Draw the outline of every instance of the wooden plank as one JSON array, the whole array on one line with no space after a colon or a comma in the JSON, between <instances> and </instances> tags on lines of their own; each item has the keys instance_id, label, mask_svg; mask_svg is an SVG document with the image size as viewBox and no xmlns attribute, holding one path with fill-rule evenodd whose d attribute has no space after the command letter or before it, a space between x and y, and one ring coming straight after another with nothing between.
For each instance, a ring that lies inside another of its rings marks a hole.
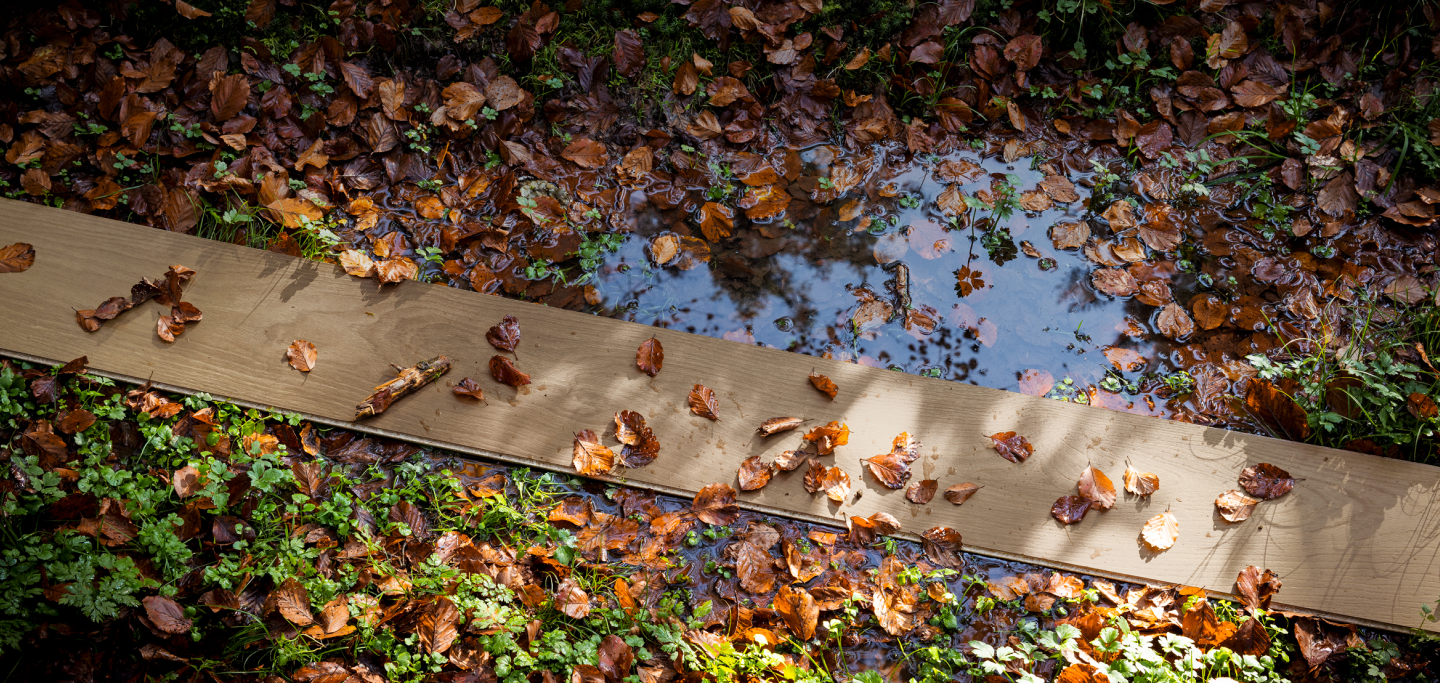
<instances>
[{"instance_id":1,"label":"wooden plank","mask_svg":"<svg viewBox=\"0 0 1440 683\"><path fill-rule=\"evenodd\" d=\"M744 345L414 282L379 289L374 281L350 278L337 267L19 202L0 201L0 245L22 240L36 246L36 264L25 273L0 275L0 349L60 361L87 354L94 368L305 413L340 423L352 419L356 403L392 374L386 364L408 365L444 352L455 364L445 379L400 402L362 427L568 470L573 432L588 428L608 435L614 411L631 408L644 414L663 444L657 462L626 474L632 483L688 492L713 482L733 482L741 459L798 447L798 431L762 439L754 430L766 418L790 415L849 423L853 436L831 461L847 470L863 496L841 508L802 490L803 471L779 474L766 489L741 496L750 504L816 520L889 511L914 534L939 524L961 530L968 550L1106 575L1188 584L1228 594L1239 571L1249 563L1270 568L1283 578L1282 602L1298 608L1400 627L1419 626L1419 606L1440 596L1440 468L1148 418ZM74 323L73 309L91 308L107 297L125 294L140 276L158 276L173 263L199 271L185 295L206 314L172 346L155 337L159 307L148 303L89 335ZM885 452L900 431L909 431L924 444L915 475L939 479L941 488L969 480L986 487L959 508L942 499L917 507L863 473L858 459ZM1047 514L1056 497L1070 493L1088 461L1118 480L1126 459L1160 476L1161 488L1149 501L1127 498L1071 527L1061 526ZM1241 468L1261 462L1277 464L1304 480L1282 499L1263 503L1248 522L1232 525L1220 520L1212 503L1216 495L1234 487ZM494 352L482 335L506 313L519 317L523 340L515 356L535 383L519 391L494 383L485 366ZM1179 518L1180 540L1167 552L1149 552L1137 542L1144 521L1167 508ZM984 435L1007 429L1028 435L1037 453L1021 466L997 457ZM665 344L665 369L653 380L634 368L635 349L653 334ZM719 394L721 422L690 415L685 395L698 382ZM316 370L302 375L284 363L284 349L299 337L320 349ZM485 388L489 405L458 401L446 385L469 375ZM832 403L805 380L812 368L835 379L841 391Z\"/></svg>"}]
</instances>

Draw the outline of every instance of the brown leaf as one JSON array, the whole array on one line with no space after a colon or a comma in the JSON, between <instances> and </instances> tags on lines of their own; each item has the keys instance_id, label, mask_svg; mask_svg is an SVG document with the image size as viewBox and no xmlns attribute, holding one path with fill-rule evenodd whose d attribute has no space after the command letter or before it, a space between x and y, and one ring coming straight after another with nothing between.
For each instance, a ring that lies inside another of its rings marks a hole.
<instances>
[{"instance_id":1,"label":"brown leaf","mask_svg":"<svg viewBox=\"0 0 1440 683\"><path fill-rule=\"evenodd\" d=\"M696 415L716 421L721 420L718 416L718 402L717 398L712 390L700 384L695 384L688 397L688 404L692 412Z\"/></svg>"},{"instance_id":2,"label":"brown leaf","mask_svg":"<svg viewBox=\"0 0 1440 683\"><path fill-rule=\"evenodd\" d=\"M363 278L373 277L377 274L375 262L365 252L358 250L346 250L339 255L338 260L343 269L351 276Z\"/></svg>"},{"instance_id":3,"label":"brown leaf","mask_svg":"<svg viewBox=\"0 0 1440 683\"><path fill-rule=\"evenodd\" d=\"M785 622L790 631L801 641L808 641L814 637L818 621L819 609L813 596L803 588L793 588L787 585L779 587L771 607Z\"/></svg>"},{"instance_id":4,"label":"brown leaf","mask_svg":"<svg viewBox=\"0 0 1440 683\"><path fill-rule=\"evenodd\" d=\"M633 29L626 29L614 32L614 42L613 59L617 72L624 76L632 78L636 76L645 65L645 52L639 34Z\"/></svg>"},{"instance_id":5,"label":"brown leaf","mask_svg":"<svg viewBox=\"0 0 1440 683\"><path fill-rule=\"evenodd\" d=\"M637 350L636 364L641 371L652 377L657 376L662 367L664 358L663 348L659 340L653 337L642 342Z\"/></svg>"},{"instance_id":6,"label":"brown leaf","mask_svg":"<svg viewBox=\"0 0 1440 683\"><path fill-rule=\"evenodd\" d=\"M914 458L913 454L904 452L892 451L892 452L867 458L862 460L867 466L872 475L886 487L892 489L899 489L904 487L906 481L911 477L910 465Z\"/></svg>"},{"instance_id":7,"label":"brown leaf","mask_svg":"<svg viewBox=\"0 0 1440 683\"><path fill-rule=\"evenodd\" d=\"M449 649L458 635L456 626L461 615L456 607L449 599L441 597L422 612L419 618L416 631L420 645L428 652L443 653Z\"/></svg>"},{"instance_id":8,"label":"brown leaf","mask_svg":"<svg viewBox=\"0 0 1440 683\"><path fill-rule=\"evenodd\" d=\"M1266 463L1261 463L1256 465L1245 468L1239 476L1239 483L1246 492L1262 500L1274 499L1284 495L1292 489L1296 481L1288 472L1276 466Z\"/></svg>"},{"instance_id":9,"label":"brown leaf","mask_svg":"<svg viewBox=\"0 0 1440 683\"><path fill-rule=\"evenodd\" d=\"M1124 297L1133 295L1139 290L1139 284L1128 270L1120 268L1099 268L1092 275L1092 283L1096 289L1102 293L1113 296Z\"/></svg>"},{"instance_id":10,"label":"brown leaf","mask_svg":"<svg viewBox=\"0 0 1440 683\"><path fill-rule=\"evenodd\" d=\"M418 274L418 267L416 263L407 257L401 256L380 261L375 263L375 271L380 284L393 284L408 280L415 279Z\"/></svg>"},{"instance_id":11,"label":"brown leaf","mask_svg":"<svg viewBox=\"0 0 1440 683\"><path fill-rule=\"evenodd\" d=\"M815 388L825 394L834 401L838 393L838 388L835 383L826 376L813 371L809 376L810 381Z\"/></svg>"},{"instance_id":12,"label":"brown leaf","mask_svg":"<svg viewBox=\"0 0 1440 683\"><path fill-rule=\"evenodd\" d=\"M185 324L176 320L171 316L160 316L157 321L157 335L163 340L169 343L173 343L185 330Z\"/></svg>"},{"instance_id":13,"label":"brown leaf","mask_svg":"<svg viewBox=\"0 0 1440 683\"><path fill-rule=\"evenodd\" d=\"M506 315L498 325L490 327L485 336L486 340L496 348L514 353L521 339L518 321L513 315Z\"/></svg>"},{"instance_id":14,"label":"brown leaf","mask_svg":"<svg viewBox=\"0 0 1440 683\"><path fill-rule=\"evenodd\" d=\"M605 636L597 650L598 667L605 679L606 683L620 683L631 676L631 671L635 661L634 653L630 645L621 637L612 634Z\"/></svg>"},{"instance_id":15,"label":"brown leaf","mask_svg":"<svg viewBox=\"0 0 1440 683\"><path fill-rule=\"evenodd\" d=\"M901 524L894 516L884 512L878 512L868 517L851 516L846 519L850 534L850 541L857 545L867 545L875 541L877 536L893 534L901 529Z\"/></svg>"},{"instance_id":16,"label":"brown leaf","mask_svg":"<svg viewBox=\"0 0 1440 683\"><path fill-rule=\"evenodd\" d=\"M1081 496L1062 496L1052 505L1051 516L1065 524L1073 524L1082 520L1092 504L1090 500Z\"/></svg>"},{"instance_id":17,"label":"brown leaf","mask_svg":"<svg viewBox=\"0 0 1440 683\"><path fill-rule=\"evenodd\" d=\"M583 168L596 169L608 164L608 155L604 145L589 138L582 137L574 139L561 153L562 157L575 163Z\"/></svg>"},{"instance_id":18,"label":"brown leaf","mask_svg":"<svg viewBox=\"0 0 1440 683\"><path fill-rule=\"evenodd\" d=\"M1230 88L1236 103L1241 107L1250 108L1264 106L1276 99L1282 93L1275 88L1269 85L1252 80L1246 80Z\"/></svg>"},{"instance_id":19,"label":"brown leaf","mask_svg":"<svg viewBox=\"0 0 1440 683\"><path fill-rule=\"evenodd\" d=\"M692 510L701 521L715 526L729 526L737 520L739 515L739 509L736 503L736 490L728 484L717 483L705 486L696 495L692 503Z\"/></svg>"},{"instance_id":20,"label":"brown leaf","mask_svg":"<svg viewBox=\"0 0 1440 683\"><path fill-rule=\"evenodd\" d=\"M1178 537L1178 521L1173 514L1167 511L1151 518L1144 526L1141 533L1142 540L1153 549L1163 551L1173 546Z\"/></svg>"},{"instance_id":21,"label":"brown leaf","mask_svg":"<svg viewBox=\"0 0 1440 683\"><path fill-rule=\"evenodd\" d=\"M489 361L489 368L493 378L498 382L516 388L523 385L527 385L531 383L530 375L519 371L509 357L496 355Z\"/></svg>"},{"instance_id":22,"label":"brown leaf","mask_svg":"<svg viewBox=\"0 0 1440 683\"><path fill-rule=\"evenodd\" d=\"M297 626L307 626L314 622L310 607L308 594L304 586L297 579L291 578L272 592L267 602L274 601L275 608L284 619Z\"/></svg>"},{"instance_id":23,"label":"brown leaf","mask_svg":"<svg viewBox=\"0 0 1440 683\"><path fill-rule=\"evenodd\" d=\"M1228 319L1229 307L1218 297L1212 294L1198 294L1190 302L1195 321L1202 329L1211 330L1220 326Z\"/></svg>"},{"instance_id":24,"label":"brown leaf","mask_svg":"<svg viewBox=\"0 0 1440 683\"><path fill-rule=\"evenodd\" d=\"M989 437L992 441L992 446L1000 456L1014 463L1023 463L1035 450L1025 437L1011 431L995 433Z\"/></svg>"},{"instance_id":25,"label":"brown leaf","mask_svg":"<svg viewBox=\"0 0 1440 683\"><path fill-rule=\"evenodd\" d=\"M910 502L923 505L930 502L938 489L938 480L930 479L925 479L918 482L911 482L907 488L905 496Z\"/></svg>"},{"instance_id":26,"label":"brown leaf","mask_svg":"<svg viewBox=\"0 0 1440 683\"><path fill-rule=\"evenodd\" d=\"M624 445L636 445L639 441L640 433L645 427L645 421L642 415L633 411L625 410L616 413L614 417L616 428L616 438Z\"/></svg>"},{"instance_id":27,"label":"brown leaf","mask_svg":"<svg viewBox=\"0 0 1440 683\"><path fill-rule=\"evenodd\" d=\"M922 533L922 548L927 559L934 564L947 568L958 568L964 563L959 555L962 545L962 535L957 531L948 527L933 527Z\"/></svg>"},{"instance_id":28,"label":"brown leaf","mask_svg":"<svg viewBox=\"0 0 1440 683\"><path fill-rule=\"evenodd\" d=\"M16 243L0 248L0 273L10 273L23 272L33 265L35 257L35 253L32 245L25 243Z\"/></svg>"},{"instance_id":29,"label":"brown leaf","mask_svg":"<svg viewBox=\"0 0 1440 683\"><path fill-rule=\"evenodd\" d=\"M776 457L774 463L777 468L783 471L792 471L796 469L808 459L812 454L808 452L800 450L786 450Z\"/></svg>"},{"instance_id":30,"label":"brown leaf","mask_svg":"<svg viewBox=\"0 0 1440 683\"><path fill-rule=\"evenodd\" d=\"M357 680L349 668L337 661L323 661L308 665L296 670L290 677L298 683L346 683L346 681ZM253 0L252 7L265 0ZM273 10L274 0L268 0Z\"/></svg>"},{"instance_id":31,"label":"brown leaf","mask_svg":"<svg viewBox=\"0 0 1440 683\"><path fill-rule=\"evenodd\" d=\"M57 415L56 429L67 434L76 434L83 431L93 425L97 419L93 412L83 409L60 411Z\"/></svg>"},{"instance_id":32,"label":"brown leaf","mask_svg":"<svg viewBox=\"0 0 1440 683\"><path fill-rule=\"evenodd\" d=\"M462 396L481 401L484 401L483 389L472 378L466 377L452 387L453 393L457 396Z\"/></svg>"},{"instance_id":33,"label":"brown leaf","mask_svg":"<svg viewBox=\"0 0 1440 683\"><path fill-rule=\"evenodd\" d=\"M304 372L310 372L314 367L317 360L317 349L313 344L305 340L295 340L286 350L286 359L292 368Z\"/></svg>"},{"instance_id":34,"label":"brown leaf","mask_svg":"<svg viewBox=\"0 0 1440 683\"><path fill-rule=\"evenodd\" d=\"M573 447L572 464L576 471L582 474L589 475L606 474L613 468L615 461L615 454L607 447L599 443L599 439L593 431L586 429L576 434Z\"/></svg>"},{"instance_id":35,"label":"brown leaf","mask_svg":"<svg viewBox=\"0 0 1440 683\"><path fill-rule=\"evenodd\" d=\"M1407 398L1406 407L1408 412L1414 417L1419 420L1435 420L1440 414L1440 408L1433 399L1422 393L1412 392Z\"/></svg>"},{"instance_id":36,"label":"brown leaf","mask_svg":"<svg viewBox=\"0 0 1440 683\"><path fill-rule=\"evenodd\" d=\"M1195 323L1178 303L1171 302L1165 305L1158 314L1156 320L1156 327L1163 334L1178 341L1185 341L1195 330Z\"/></svg>"},{"instance_id":37,"label":"brown leaf","mask_svg":"<svg viewBox=\"0 0 1440 683\"><path fill-rule=\"evenodd\" d=\"M1039 188L1052 199L1058 202L1067 203L1079 201L1079 197L1072 182L1063 176L1057 175L1049 175L1040 182Z\"/></svg>"},{"instance_id":38,"label":"brown leaf","mask_svg":"<svg viewBox=\"0 0 1440 683\"><path fill-rule=\"evenodd\" d=\"M1075 222L1063 222L1055 224L1050 231L1053 246L1057 249L1077 249L1084 245L1090 236L1090 228L1088 222L1082 221Z\"/></svg>"},{"instance_id":39,"label":"brown leaf","mask_svg":"<svg viewBox=\"0 0 1440 683\"><path fill-rule=\"evenodd\" d=\"M591 610L590 600L588 595L576 582L573 578L566 578L558 585L554 598L554 607L572 619L582 619L588 616Z\"/></svg>"},{"instance_id":40,"label":"brown leaf","mask_svg":"<svg viewBox=\"0 0 1440 683\"><path fill-rule=\"evenodd\" d=\"M826 467L817 460L811 458L809 468L804 478L804 486L807 492L814 493L823 491L835 504L843 504L851 488L851 480L848 473L838 467Z\"/></svg>"},{"instance_id":41,"label":"brown leaf","mask_svg":"<svg viewBox=\"0 0 1440 683\"><path fill-rule=\"evenodd\" d=\"M1126 469L1123 475L1124 489L1134 495L1147 496L1152 494L1158 489L1159 483L1158 476L1148 472L1140 472L1127 463Z\"/></svg>"},{"instance_id":42,"label":"brown leaf","mask_svg":"<svg viewBox=\"0 0 1440 683\"><path fill-rule=\"evenodd\" d=\"M768 436L780 432L794 430L806 421L802 418L794 417L776 417L765 421L756 431L763 435Z\"/></svg>"},{"instance_id":43,"label":"brown leaf","mask_svg":"<svg viewBox=\"0 0 1440 683\"><path fill-rule=\"evenodd\" d=\"M802 439L816 443L818 455L827 455L833 453L835 448L848 443L849 430L847 424L833 421L825 425L813 427Z\"/></svg>"},{"instance_id":44,"label":"brown leaf","mask_svg":"<svg viewBox=\"0 0 1440 683\"><path fill-rule=\"evenodd\" d=\"M511 76L505 75L491 81L485 88L485 95L489 105L497 111L504 111L518 105L524 98L524 91L520 89L517 82Z\"/></svg>"},{"instance_id":45,"label":"brown leaf","mask_svg":"<svg viewBox=\"0 0 1440 683\"><path fill-rule=\"evenodd\" d=\"M981 486L968 482L950 486L943 494L948 501L955 505L961 505L982 488Z\"/></svg>"},{"instance_id":46,"label":"brown leaf","mask_svg":"<svg viewBox=\"0 0 1440 683\"><path fill-rule=\"evenodd\" d=\"M1270 570L1248 565L1238 576L1236 582L1237 588L1244 604L1251 609L1269 609L1272 597L1281 589L1282 581Z\"/></svg>"},{"instance_id":47,"label":"brown leaf","mask_svg":"<svg viewBox=\"0 0 1440 683\"><path fill-rule=\"evenodd\" d=\"M733 209L727 206L713 202L707 202L701 207L699 223L702 232L710 242L718 242L731 236L734 218Z\"/></svg>"},{"instance_id":48,"label":"brown leaf","mask_svg":"<svg viewBox=\"0 0 1440 683\"><path fill-rule=\"evenodd\" d=\"M636 468L648 465L658 457L659 443L652 429L646 426L643 416L632 411L622 411L616 415L616 437L624 444L619 457L620 464L628 468Z\"/></svg>"},{"instance_id":49,"label":"brown leaf","mask_svg":"<svg viewBox=\"0 0 1440 683\"><path fill-rule=\"evenodd\" d=\"M1338 217L1349 212L1354 212L1358 206L1359 196L1355 189L1355 180L1350 172L1346 171L1338 175L1327 183L1316 195L1315 206L1327 214Z\"/></svg>"},{"instance_id":50,"label":"brown leaf","mask_svg":"<svg viewBox=\"0 0 1440 683\"><path fill-rule=\"evenodd\" d=\"M753 455L742 462L737 475L741 490L746 491L758 490L768 484L774 473L774 469L771 464L763 462L761 456Z\"/></svg>"},{"instance_id":51,"label":"brown leaf","mask_svg":"<svg viewBox=\"0 0 1440 683\"><path fill-rule=\"evenodd\" d=\"M216 122L223 123L237 116L246 106L250 92L250 84L248 79L243 73L217 77L210 83L211 99L210 110Z\"/></svg>"},{"instance_id":52,"label":"brown leaf","mask_svg":"<svg viewBox=\"0 0 1440 683\"><path fill-rule=\"evenodd\" d=\"M699 72L695 66L689 59L681 63L675 72L671 90L677 95L693 95L698 87Z\"/></svg>"},{"instance_id":53,"label":"brown leaf","mask_svg":"<svg viewBox=\"0 0 1440 683\"><path fill-rule=\"evenodd\" d=\"M184 499L193 495L203 488L203 484L200 479L199 470L192 466L188 465L178 469L172 474L172 485L178 497Z\"/></svg>"},{"instance_id":54,"label":"brown leaf","mask_svg":"<svg viewBox=\"0 0 1440 683\"><path fill-rule=\"evenodd\" d=\"M1239 490L1230 490L1217 497L1215 504L1222 518L1232 523L1244 521L1251 515L1260 500L1249 496Z\"/></svg>"},{"instance_id":55,"label":"brown leaf","mask_svg":"<svg viewBox=\"0 0 1440 683\"><path fill-rule=\"evenodd\" d=\"M1116 492L1112 481L1102 472L1090 465L1084 471L1077 484L1080 494L1092 502L1098 509L1110 509L1114 504L1116 497Z\"/></svg>"},{"instance_id":56,"label":"brown leaf","mask_svg":"<svg viewBox=\"0 0 1440 683\"><path fill-rule=\"evenodd\" d=\"M192 20L212 16L210 12L199 9L182 0L175 0L174 6L177 12L186 19Z\"/></svg>"},{"instance_id":57,"label":"brown leaf","mask_svg":"<svg viewBox=\"0 0 1440 683\"><path fill-rule=\"evenodd\" d=\"M146 611L146 615L155 626L163 632L176 635L187 634L192 626L192 622L184 613L184 609L174 600L168 597L155 595L144 598L143 603Z\"/></svg>"}]
</instances>

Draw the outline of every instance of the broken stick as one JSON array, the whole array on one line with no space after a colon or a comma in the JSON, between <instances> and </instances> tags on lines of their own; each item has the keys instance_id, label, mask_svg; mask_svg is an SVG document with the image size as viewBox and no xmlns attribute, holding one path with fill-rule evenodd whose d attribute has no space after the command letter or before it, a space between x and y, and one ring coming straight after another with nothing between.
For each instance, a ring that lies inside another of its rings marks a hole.
<instances>
[{"instance_id":1,"label":"broken stick","mask_svg":"<svg viewBox=\"0 0 1440 683\"><path fill-rule=\"evenodd\" d=\"M419 389L449 371L452 363L444 354L407 368L395 367L398 373L397 377L375 388L374 392L357 406L356 420L382 413L396 400Z\"/></svg>"}]
</instances>

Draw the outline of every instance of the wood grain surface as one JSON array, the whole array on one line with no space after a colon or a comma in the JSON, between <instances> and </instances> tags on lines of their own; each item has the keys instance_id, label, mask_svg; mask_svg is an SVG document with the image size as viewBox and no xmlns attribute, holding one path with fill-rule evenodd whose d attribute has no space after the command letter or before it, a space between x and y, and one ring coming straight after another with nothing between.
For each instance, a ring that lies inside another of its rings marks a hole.
<instances>
[{"instance_id":1,"label":"wood grain surface","mask_svg":"<svg viewBox=\"0 0 1440 683\"><path fill-rule=\"evenodd\" d=\"M1121 413L708 338L416 282L387 286L347 276L339 267L9 200L0 201L0 246L21 240L35 245L36 263L25 273L0 275L0 350L61 361L87 354L93 368L344 422L374 386L394 376L388 364L407 366L443 353L455 361L451 373L362 426L569 470L573 433L589 427L614 446L612 414L626 408L643 414L662 442L660 457L648 467L625 473L627 482L690 492L712 482L731 482L743 458L799 447L801 431L761 438L755 430L764 419L780 416L846 421L852 430L849 444L823 460L848 471L861 495L840 507L803 491L803 469L778 475L766 488L741 497L750 504L824 521L888 511L912 534L943 525L961 531L967 550L1111 576L1199 586L1226 594L1245 565L1268 567L1284 579L1277 602L1312 611L1401 627L1420 626L1419 607L1440 597L1440 468ZM73 312L127 293L140 276L158 277L173 263L198 271L184 296L205 312L172 346L154 334L160 306L146 303L90 334L75 324ZM914 478L938 478L940 490L967 481L985 487L959 508L937 495L929 505L914 505L864 472L858 459L889 451L891 439L906 430L923 443ZM1119 483L1126 460L1160 476L1160 491L1145 500L1122 494L1114 507L1066 528L1048 516L1055 498L1071 493L1088 462ZM1303 479L1286 497L1262 503L1248 522L1228 524L1215 512L1214 497L1236 486L1244 466L1270 462ZM506 313L518 317L523 339L513 357L534 383L518 391L492 381L486 365L496 352L483 336ZM1179 519L1180 539L1169 551L1152 553L1138 542L1144 521L1168 508ZM1035 455L1018 466L995 455L985 435L1015 429L1035 444ZM664 345L664 370L653 380L635 368L636 346L654 334ZM720 422L696 417L686 408L686 395L697 382L718 393ZM318 347L317 367L306 375L285 363L285 348L299 338ZM449 387L468 375L484 388L489 405L456 399ZM806 381L812 369L832 377L841 390L833 402Z\"/></svg>"}]
</instances>

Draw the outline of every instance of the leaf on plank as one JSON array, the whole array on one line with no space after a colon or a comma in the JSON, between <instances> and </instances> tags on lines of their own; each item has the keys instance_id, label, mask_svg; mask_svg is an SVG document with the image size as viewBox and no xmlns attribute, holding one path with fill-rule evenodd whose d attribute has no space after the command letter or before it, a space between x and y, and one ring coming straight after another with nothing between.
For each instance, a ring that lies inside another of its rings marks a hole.
<instances>
[{"instance_id":1,"label":"leaf on plank","mask_svg":"<svg viewBox=\"0 0 1440 683\"><path fill-rule=\"evenodd\" d=\"M967 482L949 487L943 494L948 501L955 505L960 505L964 503L982 487L973 483Z\"/></svg>"},{"instance_id":2,"label":"leaf on plank","mask_svg":"<svg viewBox=\"0 0 1440 683\"><path fill-rule=\"evenodd\" d=\"M1229 490L1219 495L1214 502L1222 518L1231 523L1238 523L1249 518L1261 499L1251 497L1239 490Z\"/></svg>"},{"instance_id":3,"label":"leaf on plank","mask_svg":"<svg viewBox=\"0 0 1440 683\"><path fill-rule=\"evenodd\" d=\"M490 327L485 336L486 340L493 346L498 349L514 353L521 339L518 321L513 315L506 315L498 325Z\"/></svg>"},{"instance_id":4,"label":"leaf on plank","mask_svg":"<svg viewBox=\"0 0 1440 683\"><path fill-rule=\"evenodd\" d=\"M637 350L637 367L643 372L652 377L657 376L662 367L664 357L663 348L659 340L653 337L642 342Z\"/></svg>"},{"instance_id":5,"label":"leaf on plank","mask_svg":"<svg viewBox=\"0 0 1440 683\"><path fill-rule=\"evenodd\" d=\"M718 402L717 398L712 390L700 384L695 384L688 397L688 403L691 410L694 414L715 421L719 421L718 412Z\"/></svg>"},{"instance_id":6,"label":"leaf on plank","mask_svg":"<svg viewBox=\"0 0 1440 683\"><path fill-rule=\"evenodd\" d=\"M1166 550L1173 546L1178 537L1178 521L1172 513L1167 511L1151 518L1144 526L1141 533L1141 538L1147 545L1156 550Z\"/></svg>"},{"instance_id":7,"label":"leaf on plank","mask_svg":"<svg viewBox=\"0 0 1440 683\"><path fill-rule=\"evenodd\" d=\"M1013 463L1022 463L1033 454L1034 448L1025 437L1011 431L1007 431L994 434L989 437L992 441L992 446L1000 456Z\"/></svg>"},{"instance_id":8,"label":"leaf on plank","mask_svg":"<svg viewBox=\"0 0 1440 683\"><path fill-rule=\"evenodd\" d=\"M925 479L918 482L912 482L908 485L905 496L910 502L923 505L929 503L933 498L938 489L938 480L930 479Z\"/></svg>"},{"instance_id":9,"label":"leaf on plank","mask_svg":"<svg viewBox=\"0 0 1440 683\"><path fill-rule=\"evenodd\" d=\"M830 399L834 400L838 393L838 388L834 382L827 376L813 372L809 376L809 380L816 389L827 395Z\"/></svg>"},{"instance_id":10,"label":"leaf on plank","mask_svg":"<svg viewBox=\"0 0 1440 683\"><path fill-rule=\"evenodd\" d=\"M1123 475L1123 479L1125 490L1132 494L1142 496L1148 496L1158 490L1159 482L1158 476L1153 473L1138 471L1128 463Z\"/></svg>"},{"instance_id":11,"label":"leaf on plank","mask_svg":"<svg viewBox=\"0 0 1440 683\"><path fill-rule=\"evenodd\" d=\"M607 447L599 443L598 437L593 431L587 429L577 433L574 441L572 457L572 464L577 472L587 475L607 474L613 467L615 462L615 454Z\"/></svg>"},{"instance_id":12,"label":"leaf on plank","mask_svg":"<svg viewBox=\"0 0 1440 683\"><path fill-rule=\"evenodd\" d=\"M1059 521L1067 525L1077 523L1082 520L1092 505L1092 501L1082 496L1062 496L1052 506L1051 515Z\"/></svg>"},{"instance_id":13,"label":"leaf on plank","mask_svg":"<svg viewBox=\"0 0 1440 683\"><path fill-rule=\"evenodd\" d=\"M777 417L766 420L756 431L765 436L781 432L795 429L805 422L804 418L794 417Z\"/></svg>"},{"instance_id":14,"label":"leaf on plank","mask_svg":"<svg viewBox=\"0 0 1440 683\"><path fill-rule=\"evenodd\" d=\"M1288 472L1274 465L1266 463L1261 463L1256 465L1245 468L1239 478L1239 484L1251 495L1264 500L1274 499L1284 495L1292 489L1296 481Z\"/></svg>"},{"instance_id":15,"label":"leaf on plank","mask_svg":"<svg viewBox=\"0 0 1440 683\"><path fill-rule=\"evenodd\" d=\"M1088 499L1099 509L1110 509L1114 504L1116 497L1116 492L1112 481L1102 472L1092 466L1087 466L1078 481L1077 486L1082 496Z\"/></svg>"},{"instance_id":16,"label":"leaf on plank","mask_svg":"<svg viewBox=\"0 0 1440 683\"><path fill-rule=\"evenodd\" d=\"M836 447L847 444L850 432L847 424L833 421L825 425L812 428L803 438L803 440L816 443L818 455L828 455L834 452Z\"/></svg>"},{"instance_id":17,"label":"leaf on plank","mask_svg":"<svg viewBox=\"0 0 1440 683\"><path fill-rule=\"evenodd\" d=\"M312 343L302 339L297 339L286 349L286 359L291 367L302 372L310 372L315 366L318 353L316 348Z\"/></svg>"},{"instance_id":18,"label":"leaf on plank","mask_svg":"<svg viewBox=\"0 0 1440 683\"><path fill-rule=\"evenodd\" d=\"M760 455L753 455L742 462L737 475L741 490L748 491L757 490L769 483L774 473L773 465L763 462Z\"/></svg>"},{"instance_id":19,"label":"leaf on plank","mask_svg":"<svg viewBox=\"0 0 1440 683\"><path fill-rule=\"evenodd\" d=\"M451 389L456 396L466 397L479 401L484 401L483 389L472 378L465 377Z\"/></svg>"},{"instance_id":20,"label":"leaf on plank","mask_svg":"<svg viewBox=\"0 0 1440 683\"><path fill-rule=\"evenodd\" d=\"M509 357L496 355L489 361L489 368L493 378L498 382L516 388L523 385L527 385L531 383L530 375L519 371Z\"/></svg>"}]
</instances>

